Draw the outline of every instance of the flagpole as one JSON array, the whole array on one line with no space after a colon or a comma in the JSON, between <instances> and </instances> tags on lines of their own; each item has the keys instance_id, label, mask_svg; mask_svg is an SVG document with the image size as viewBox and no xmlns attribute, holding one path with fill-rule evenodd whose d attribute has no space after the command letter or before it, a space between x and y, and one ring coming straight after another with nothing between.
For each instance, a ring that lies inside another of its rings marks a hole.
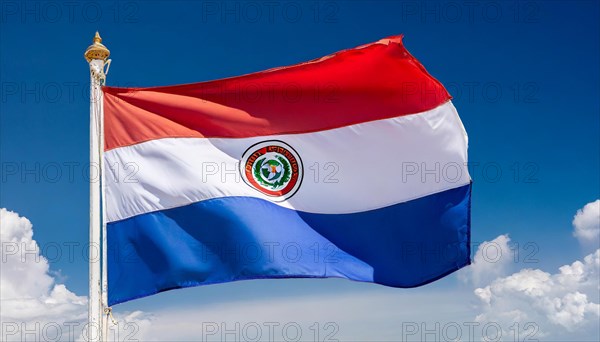
<instances>
[{"instance_id":1,"label":"flagpole","mask_svg":"<svg viewBox=\"0 0 600 342\"><path fill-rule=\"evenodd\" d=\"M106 293L106 253L104 246L101 242L101 236L105 241L105 223L102 218L103 214L102 172L103 168L103 96L101 88L105 81L104 67L111 61L107 59L111 52L101 43L102 39L97 31L92 43L87 49L84 55L90 68L90 176L89 266L89 301L87 335L87 341L104 341L109 336L102 336L106 325L103 309L107 308Z\"/></svg>"}]
</instances>

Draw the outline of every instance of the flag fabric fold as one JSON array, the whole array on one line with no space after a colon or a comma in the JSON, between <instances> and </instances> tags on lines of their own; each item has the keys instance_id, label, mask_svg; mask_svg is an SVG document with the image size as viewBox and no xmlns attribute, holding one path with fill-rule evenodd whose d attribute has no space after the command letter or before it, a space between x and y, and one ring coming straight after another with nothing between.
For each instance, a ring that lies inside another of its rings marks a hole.
<instances>
[{"instance_id":1,"label":"flag fabric fold","mask_svg":"<svg viewBox=\"0 0 600 342\"><path fill-rule=\"evenodd\" d=\"M403 46L400 35L293 66L210 82L151 88L104 88L105 152L104 184L106 205L108 257L108 293L110 305L172 289L248 279L309 277L337 277L398 287L413 287L431 282L470 263L470 180L467 168L467 135L447 92Z\"/></svg>"}]
</instances>

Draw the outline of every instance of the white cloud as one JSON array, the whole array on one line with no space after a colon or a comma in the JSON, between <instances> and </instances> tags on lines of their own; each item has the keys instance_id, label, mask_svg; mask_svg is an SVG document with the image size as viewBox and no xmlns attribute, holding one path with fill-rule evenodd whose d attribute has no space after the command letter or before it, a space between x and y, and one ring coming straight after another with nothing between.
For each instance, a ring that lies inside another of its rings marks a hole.
<instances>
[{"instance_id":1,"label":"white cloud","mask_svg":"<svg viewBox=\"0 0 600 342\"><path fill-rule=\"evenodd\" d=\"M478 321L494 321L504 328L504 334L509 334L519 330L521 334L533 333L536 329L536 335L546 339L559 340L563 339L572 340L597 340L599 336L598 321L600 317L599 293L600 287L599 282L600 250L585 257L583 261L576 261L570 265L561 266L558 273L551 274L538 269L525 269L506 277L496 279L489 285L475 289L475 294L479 299L482 313L477 316ZM515 329L515 322L519 323L518 330Z\"/></svg>"},{"instance_id":2,"label":"white cloud","mask_svg":"<svg viewBox=\"0 0 600 342\"><path fill-rule=\"evenodd\" d=\"M473 332L473 341L494 335L494 329L485 330L495 324L500 325L503 339L514 340L516 332L520 341L529 338L549 340L596 340L600 338L597 322L600 317L599 279L600 249L579 261L560 267L557 273L551 274L538 269L525 269L508 276L514 267L510 236L502 235L480 245L474 256L474 263L459 274L460 278L478 287L475 291L476 302L468 303L473 294L471 285L450 290L445 284L442 290L429 287L404 290L356 284L356 291L296 296L292 292L288 298L272 298L266 295L263 299L222 301L190 308L190 304L146 309L153 313L139 311L114 313L119 325L110 327L109 340L139 339L144 340L197 339L203 333L215 340L234 336L251 338L255 322L263 335L261 340L268 340L270 321L278 324L273 332L282 337L284 325L289 323L288 337L293 337L295 327L300 327L304 339L312 340L316 328L320 339L335 331L334 339L367 339L376 336L381 340L399 340L414 341L433 338L431 330L437 339L443 339L458 329L465 339ZM54 340L59 328L63 340L82 340L81 329L87 318L87 298L71 292L50 273L47 260L41 256L29 220L5 209L0 209L0 239L2 243L2 265L0 281L2 340L32 339L31 333L25 336L24 329L37 331L36 339ZM203 289L180 290L187 303L192 292ZM580 217L589 217L585 206ZM216 328L213 335L203 329ZM241 281L237 286L244 292L244 285ZM236 330L227 336L226 328ZM69 322L78 324L74 330Z\"/></svg>"},{"instance_id":3,"label":"white cloud","mask_svg":"<svg viewBox=\"0 0 600 342\"><path fill-rule=\"evenodd\" d=\"M48 261L40 253L40 249L33 237L32 223L26 218L20 216L16 213L0 207L0 249L1 253L0 276L0 341L45 340L86 340L81 334L87 321L88 300L86 296L79 296L67 289L64 284L59 284L50 272ZM150 316L140 311L115 315L119 325L110 327L109 340L122 340L126 337L137 339L143 339L142 331L146 330L150 323Z\"/></svg>"},{"instance_id":4,"label":"white cloud","mask_svg":"<svg viewBox=\"0 0 600 342\"><path fill-rule=\"evenodd\" d=\"M484 241L478 248L473 259L473 263L468 267L464 268L458 273L458 277L466 283L471 283L476 286L487 284L499 277L506 275L510 270L513 263L513 255L510 246L510 238L507 233L497 237L491 241Z\"/></svg>"},{"instance_id":5,"label":"white cloud","mask_svg":"<svg viewBox=\"0 0 600 342\"><path fill-rule=\"evenodd\" d=\"M600 199L593 202L588 203L581 209L577 211L572 223L574 227L573 235L585 246L594 246L594 248L598 248L600 243Z\"/></svg>"},{"instance_id":6,"label":"white cloud","mask_svg":"<svg viewBox=\"0 0 600 342\"><path fill-rule=\"evenodd\" d=\"M39 246L33 238L32 224L27 218L21 217L16 213L0 208L0 235L1 249L0 292L2 307L0 311L0 320L2 324L2 339L13 340L19 340L23 337L20 332L27 330L36 331L37 337L51 339L56 335L56 327L67 328L64 322L76 322L80 324L85 322L87 309L87 297L78 296L70 291L62 284L56 284L54 279L49 273L49 266L47 261L40 253Z\"/></svg>"},{"instance_id":7,"label":"white cloud","mask_svg":"<svg viewBox=\"0 0 600 342\"><path fill-rule=\"evenodd\" d=\"M462 323L472 320L472 312L468 305L463 305L471 294L454 290L442 291L433 291L423 288L406 290L389 288L374 285L356 284L357 291L343 291L339 293L319 293L285 297L269 297L226 300L217 303L199 304L195 308L190 304L164 305L153 312L152 324L143 328L143 341L184 340L221 341L253 340L257 335L261 336L260 341L272 341L295 340L301 333L301 341L345 340L364 341L376 339L380 341L422 341L426 335L428 340L443 340L443 326L449 322L458 322L461 335L469 335L469 326ZM187 294L188 303L195 293L204 290L200 288L181 290ZM474 340L481 340L482 333L480 328L473 331ZM331 283L348 282L344 280L325 281ZM316 282L325 280L310 280ZM239 288L245 287L240 283Z\"/></svg>"}]
</instances>

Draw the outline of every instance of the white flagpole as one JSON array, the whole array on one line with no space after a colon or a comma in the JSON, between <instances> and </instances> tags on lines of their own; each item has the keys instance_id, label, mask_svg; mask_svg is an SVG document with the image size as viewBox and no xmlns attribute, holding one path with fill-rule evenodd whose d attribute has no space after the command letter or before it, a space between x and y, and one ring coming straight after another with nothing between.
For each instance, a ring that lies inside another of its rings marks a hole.
<instances>
[{"instance_id":1,"label":"white flagpole","mask_svg":"<svg viewBox=\"0 0 600 342\"><path fill-rule=\"evenodd\" d=\"M103 200L102 183L103 125L103 100L101 87L105 81L104 67L108 62L109 50L101 43L102 39L97 31L92 43L87 49L84 55L89 64L90 70L90 200L89 253L89 305L88 314L87 341L104 341L108 336L101 336L105 328L103 310L106 306L106 278L105 271L101 273L101 268L106 271L106 254L104 246L101 242L101 233L104 227L102 204ZM101 267L101 256L105 266Z\"/></svg>"}]
</instances>

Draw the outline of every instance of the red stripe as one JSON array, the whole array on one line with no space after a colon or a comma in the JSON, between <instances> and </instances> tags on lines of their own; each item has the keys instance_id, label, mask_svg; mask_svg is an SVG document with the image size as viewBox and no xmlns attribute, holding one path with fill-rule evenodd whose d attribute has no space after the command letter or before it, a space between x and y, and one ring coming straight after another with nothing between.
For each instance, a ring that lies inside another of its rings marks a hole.
<instances>
[{"instance_id":1,"label":"red stripe","mask_svg":"<svg viewBox=\"0 0 600 342\"><path fill-rule=\"evenodd\" d=\"M423 67L402 45L401 36L381 40L375 43L343 51L317 60L288 67L274 69L238 77L207 82L174 86L147 88L122 88L104 87L105 150L166 137L222 137L237 138L281 134L302 133L335 128L358 123L417 113L433 109L449 100L450 96L441 84L427 73Z\"/></svg>"}]
</instances>

